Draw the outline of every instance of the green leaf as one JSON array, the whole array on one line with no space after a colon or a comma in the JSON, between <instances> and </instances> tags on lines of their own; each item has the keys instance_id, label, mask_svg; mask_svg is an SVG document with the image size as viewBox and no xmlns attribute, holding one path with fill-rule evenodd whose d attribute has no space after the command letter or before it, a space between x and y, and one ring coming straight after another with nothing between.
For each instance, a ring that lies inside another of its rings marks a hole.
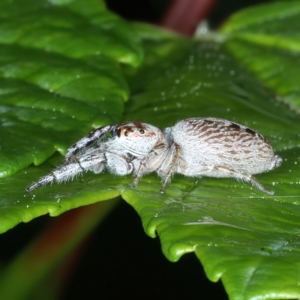
<instances>
[{"instance_id":1,"label":"green leaf","mask_svg":"<svg viewBox=\"0 0 300 300\"><path fill-rule=\"evenodd\" d=\"M57 53L74 58L84 58L90 56L106 55L118 61L137 66L141 62L142 54L139 40L133 33L131 28L127 23L117 16L106 10L104 2L100 0L87 0L49 1L45 0L35 1L18 0L13 2L5 1L0 2L0 20L1 24L0 33L0 43L17 45L32 48L40 49L44 51Z\"/></svg>"},{"instance_id":2,"label":"green leaf","mask_svg":"<svg viewBox=\"0 0 300 300\"><path fill-rule=\"evenodd\" d=\"M270 142L278 155L283 156L283 165L274 171L255 176L264 186L275 190L275 196L266 196L247 184L237 182L232 179L205 178L200 180L175 175L164 196L159 193L160 179L154 174L144 176L136 190L129 188L133 177L116 177L105 172L99 175L89 173L65 185L52 185L28 194L23 189L31 182L51 171L63 159L57 157L38 167L30 167L11 177L1 180L2 190L0 231L4 232L22 221L28 221L47 212L54 216L72 208L121 195L140 215L146 233L152 237L159 235L164 253L169 260L176 261L185 253L194 251L202 263L209 279L213 281L222 280L231 299L300 298L300 291L298 226L300 222L299 195L300 173L298 165L300 161L299 141L298 90L296 83L299 56L294 47L290 48L259 42L260 30L254 29L265 26L263 20L269 20L268 25L279 40L284 27L281 23L287 21L292 12L283 16L277 3L241 13L240 21L248 23L250 29L244 30L234 18L218 33L213 33L190 40L154 28L139 25L135 25L136 39L142 38L145 52L145 61L138 70L128 66L124 68L131 93L130 101L126 103L122 120L141 120L159 127L172 126L179 120L188 117L220 117L241 123L263 134ZM88 110L85 118L76 117L73 123L55 121L46 128L47 117L37 114L33 116L32 129L38 127L36 137L26 143L24 137L20 144L30 147L36 140L45 141L46 146L53 142L64 150L74 131L79 135L87 128L83 124L88 118ZM15 90L8 83L8 90L18 93L18 82L30 91L31 85L45 93L44 85L49 83L53 75L52 65L61 66L62 60L55 65L55 57L47 67L50 73L45 72L40 76L39 53L61 58L61 53L57 51L48 53L36 46L28 65L39 66L32 72L26 72L25 63L19 69L15 67L14 60L4 69L3 74L19 74L15 77L5 76L2 82L14 80ZM9 130L13 121L17 121L14 140L18 141L23 127L24 135L28 137L28 128L19 125L29 120L18 117L27 114L5 108L5 121ZM120 101L113 107L109 106L108 118L99 120L106 124L120 120L123 108ZM100 88L120 99L126 99L126 86L113 81L116 88ZM90 87L82 85L80 96L87 92L90 96L79 101L92 107L91 120L95 117L95 107ZM22 153L21 164L28 153L18 149L18 144L8 144L13 153L7 152L6 161L14 162L14 151ZM99 69L93 65L94 57L84 57L75 58L76 63L85 62L85 68ZM107 76L100 72L105 81L119 75L120 82L124 79L118 69L108 70ZM76 5L58 6L54 9L76 13L79 6L79 0ZM36 150L40 163L46 156L40 148ZM20 48L26 50L24 44L2 46ZM74 57L65 55L66 63L74 61ZM87 10L83 15L89 19L93 10ZM298 33L288 35L291 40L297 40ZM297 1L289 1L297 13ZM59 81L69 77L65 71L64 76L58 76ZM294 26L299 29L299 21L294 17ZM55 122L57 137L52 133ZM116 64L115 58L110 57L110 63ZM38 134L39 128L45 128L44 132ZM260 17L255 24L254 14ZM46 107L54 101L46 101ZM57 86L52 82L51 90ZM12 51L5 50L8 56Z\"/></svg>"},{"instance_id":3,"label":"green leaf","mask_svg":"<svg viewBox=\"0 0 300 300\"><path fill-rule=\"evenodd\" d=\"M9 176L32 163L39 164L46 160L57 150L63 154L67 147L92 128L105 124L119 122L122 115L124 102L128 97L129 91L119 67L119 62L124 62L135 66L140 63L142 55L139 39L132 33L133 29L124 21L106 10L102 1L64 1L60 2L42 1L19 1L4 1L0 3L0 109L1 135L0 172L1 177Z\"/></svg>"},{"instance_id":4,"label":"green leaf","mask_svg":"<svg viewBox=\"0 0 300 300\"><path fill-rule=\"evenodd\" d=\"M276 2L271 5L263 5L254 7L243 11L233 16L228 23L223 26L221 32L226 34L228 39L226 45L233 55L254 74L264 85L270 89L277 95L281 97L280 100L287 104L294 110L299 112L300 108L300 96L298 80L300 73L299 68L295 68L295 62L297 65L300 51L300 24L299 20L300 14L300 1L290 1L288 2Z\"/></svg>"},{"instance_id":5,"label":"green leaf","mask_svg":"<svg viewBox=\"0 0 300 300\"><path fill-rule=\"evenodd\" d=\"M78 179L70 184L72 186L64 185L54 185L45 189L39 189L31 193L25 192L25 187L38 178L50 172L60 161L62 157L56 156L45 163L38 168L33 166L29 167L15 175L1 180L1 190L0 213L1 217L0 228L0 233L4 232L21 222L28 222L37 217L46 214L53 216L57 216L68 210L100 201L114 198L120 195L121 182L116 185L111 179L111 175L107 174L102 174L96 178L90 173L84 175L84 178ZM99 184L101 188L96 187Z\"/></svg>"},{"instance_id":6,"label":"green leaf","mask_svg":"<svg viewBox=\"0 0 300 300\"><path fill-rule=\"evenodd\" d=\"M278 95L267 89L265 82L256 78L235 57L239 57L238 49L231 46L237 41L228 37L225 43L209 41L209 35L192 42L186 41L185 50L178 54L178 47L174 46L173 55L170 51L165 58L157 58L151 74L148 69L144 81L139 83L143 90L137 88L131 102L126 106L125 119L131 119L138 115L141 120L161 126L169 126L186 117L207 116L221 117L244 124L262 133L272 144L276 153L283 157L283 165L274 171L256 176L263 185L275 190L275 196L266 196L248 185L229 179L206 178L199 180L176 175L164 195L159 194L160 181L151 176L145 176L137 190L127 190L122 193L123 198L134 207L141 217L146 234L153 237L158 234L162 244L162 250L169 260L176 261L185 253L194 252L202 263L209 279L213 281L222 280L230 299L287 298L298 298L300 294L300 281L299 270L300 264L298 234L300 208L299 186L300 172L298 166L300 162L299 139L299 116L286 106ZM278 73L277 90L285 89L289 78L287 74ZM290 54L289 72L293 74L298 68L298 56ZM251 51L259 46L241 41L240 44ZM152 42L152 46L158 43L146 35L145 47ZM274 56L278 53L275 49L268 49ZM143 74L138 73L136 79L143 80ZM298 91L295 87L290 89L290 93ZM262 65L267 55L261 57ZM277 56L278 62L287 67ZM162 44L166 43L166 39L162 36ZM211 40L215 40L215 35L211 35ZM158 77L157 67L160 73Z\"/></svg>"}]
</instances>

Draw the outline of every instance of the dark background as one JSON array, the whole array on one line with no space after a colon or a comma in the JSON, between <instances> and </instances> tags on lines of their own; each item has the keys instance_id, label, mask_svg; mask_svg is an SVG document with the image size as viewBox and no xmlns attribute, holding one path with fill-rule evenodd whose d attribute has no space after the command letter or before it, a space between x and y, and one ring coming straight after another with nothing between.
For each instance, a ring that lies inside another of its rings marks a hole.
<instances>
[{"instance_id":1,"label":"dark background","mask_svg":"<svg viewBox=\"0 0 300 300\"><path fill-rule=\"evenodd\" d=\"M148 22L153 24L158 23L162 18L166 12L168 8L172 2L171 0L105 0L108 8L124 18L128 20ZM209 22L212 28L215 28L223 22L234 12L243 8L247 6L255 5L261 3L272 2L272 0L215 0L216 4L214 8L208 17ZM185 1L187 0L180 0Z\"/></svg>"}]
</instances>

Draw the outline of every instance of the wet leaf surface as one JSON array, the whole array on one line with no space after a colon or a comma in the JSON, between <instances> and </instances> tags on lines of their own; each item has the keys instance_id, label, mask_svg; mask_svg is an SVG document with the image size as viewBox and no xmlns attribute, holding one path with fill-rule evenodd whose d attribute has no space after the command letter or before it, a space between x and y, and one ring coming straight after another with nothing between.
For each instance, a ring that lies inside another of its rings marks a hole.
<instances>
[{"instance_id":1,"label":"wet leaf surface","mask_svg":"<svg viewBox=\"0 0 300 300\"><path fill-rule=\"evenodd\" d=\"M39 164L58 149L61 153L78 137L88 133L88 127L122 121L137 120L150 123L161 128L174 125L178 120L189 117L218 117L238 122L258 131L270 141L276 153L284 159L281 168L255 176L265 187L276 191L274 196L264 195L249 185L230 179L204 178L200 180L175 175L165 194L159 194L160 180L155 174L144 176L136 190L130 188L133 177L117 177L105 172L99 175L88 173L66 184L48 186L28 194L24 190L28 184L51 171L64 158L57 156L38 167L32 166L20 171L15 175L1 180L2 197L0 231L4 232L17 224L47 213L54 216L73 208L121 195L140 215L146 233L152 237L159 235L164 253L169 260L176 261L186 252L195 252L203 265L209 279L213 281L222 280L230 299L300 298L299 251L299 210L300 158L299 143L298 88L296 83L299 55L295 49L276 47L272 44L258 42L259 31L252 10L242 12L231 19L217 35L212 33L190 40L144 25L135 25L136 39L141 38L145 52L145 60L139 68L123 67L124 78L114 57L103 55L103 63L93 67L92 58L68 56L64 58L59 51L47 53L37 46L26 71L26 51L18 53L20 45L4 45L1 51L9 58L12 47L16 47L18 67L12 62L3 71L0 109L3 118L1 151L4 175L12 174L32 162ZM280 23L293 18L295 27L299 29L300 23L294 18L300 8L298 1L291 1L295 13L282 14L282 8L277 2L261 8L257 7L255 13L268 21L266 27L270 35L286 31L286 26ZM79 69L88 85L73 82ZM98 99L110 99L99 103L107 106L105 116L98 108ZM61 70L54 81L44 79L55 73L57 65ZM123 111L123 101L128 93L127 83L132 94ZM289 38L297 40L298 30L290 31ZM51 63L44 67L41 62L47 54ZM51 93L45 88L47 84L60 92ZM28 113L32 106L39 108L38 113ZM248 20L247 33L243 24ZM70 102L73 96L80 100ZM261 27L266 25L258 18ZM270 18L266 18L266 12L270 12ZM58 97L66 101L54 101ZM66 117L61 117L62 109ZM37 100L46 99L43 103Z\"/></svg>"}]
</instances>

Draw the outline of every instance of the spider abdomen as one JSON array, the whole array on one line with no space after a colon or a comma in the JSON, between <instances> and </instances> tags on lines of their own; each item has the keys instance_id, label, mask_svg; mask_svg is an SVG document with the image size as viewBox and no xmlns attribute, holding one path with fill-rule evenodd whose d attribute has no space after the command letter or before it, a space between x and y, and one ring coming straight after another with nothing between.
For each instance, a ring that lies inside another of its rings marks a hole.
<instances>
[{"instance_id":1,"label":"spider abdomen","mask_svg":"<svg viewBox=\"0 0 300 300\"><path fill-rule=\"evenodd\" d=\"M202 166L220 166L228 168L238 172L249 174L256 174L268 171L280 165L281 159L274 155L273 149L269 143L263 136L251 129L244 126L227 120L215 118L190 118L178 122L172 129L172 139L179 147L180 157L179 172L189 176L197 176L197 172L203 169ZM213 171L205 173L205 176L220 177L233 177L228 173L224 174Z\"/></svg>"}]
</instances>

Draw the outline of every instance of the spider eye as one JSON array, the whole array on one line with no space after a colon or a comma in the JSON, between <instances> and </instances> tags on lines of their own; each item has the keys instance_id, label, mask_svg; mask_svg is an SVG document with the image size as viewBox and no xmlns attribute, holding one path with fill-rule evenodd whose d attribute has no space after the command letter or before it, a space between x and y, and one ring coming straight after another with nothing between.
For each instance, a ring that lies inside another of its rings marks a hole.
<instances>
[{"instance_id":1,"label":"spider eye","mask_svg":"<svg viewBox=\"0 0 300 300\"><path fill-rule=\"evenodd\" d=\"M142 134L146 133L145 132L145 131L141 129L141 130L138 131Z\"/></svg>"},{"instance_id":2,"label":"spider eye","mask_svg":"<svg viewBox=\"0 0 300 300\"><path fill-rule=\"evenodd\" d=\"M124 130L124 135L127 136L128 136L128 134L127 130Z\"/></svg>"}]
</instances>

